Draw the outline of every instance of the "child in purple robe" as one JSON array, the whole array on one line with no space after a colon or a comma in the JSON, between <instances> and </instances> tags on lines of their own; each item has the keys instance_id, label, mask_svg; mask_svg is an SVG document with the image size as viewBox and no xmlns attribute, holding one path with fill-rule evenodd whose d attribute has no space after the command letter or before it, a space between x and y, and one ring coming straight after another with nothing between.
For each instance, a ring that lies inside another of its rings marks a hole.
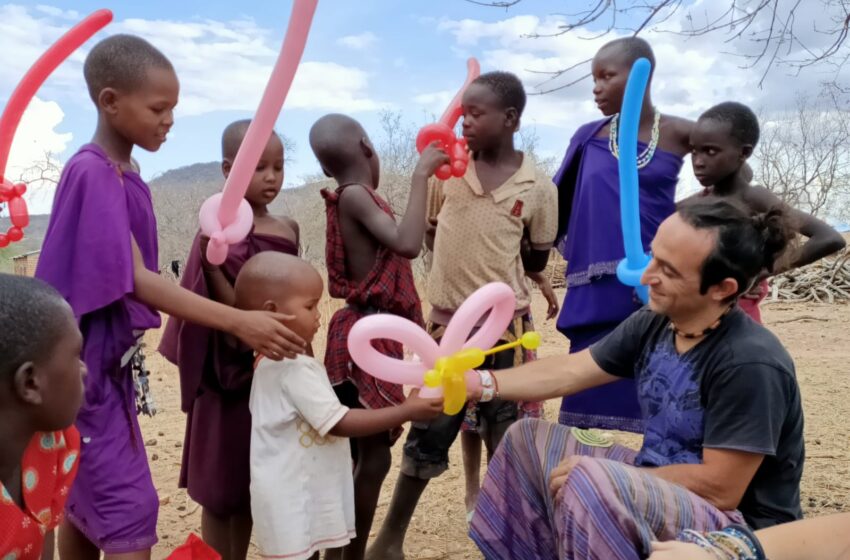
<instances>
[{"instance_id":1,"label":"child in purple robe","mask_svg":"<svg viewBox=\"0 0 850 560\"><path fill-rule=\"evenodd\" d=\"M82 357L86 365L85 400L76 423L82 442L79 474L67 502L65 523L59 529L59 548L61 557L96 560L102 550L107 558L120 554L123 560L147 559L155 542L158 502L138 424L131 366L145 329L160 327L159 311L233 334L273 360L303 352L305 342L280 322L290 318L284 314L240 311L192 293L159 276L156 223L149 189L131 165L131 151L137 145L149 151L158 151L173 123L173 110L178 101L179 83L169 60L146 41L130 35L115 35L93 47L83 68L89 91L98 111L98 124L92 142L82 147L65 165L57 190L36 276L54 286L70 304L84 338Z\"/></svg>"},{"instance_id":2,"label":"child in purple robe","mask_svg":"<svg viewBox=\"0 0 850 560\"><path fill-rule=\"evenodd\" d=\"M625 255L620 215L619 182L617 151L617 122L627 79L633 62L642 57L647 58L655 69L654 53L648 43L640 38L630 37L609 42L598 51L592 62L593 90L594 100L606 119L582 125L572 138L561 167L553 179L559 189L559 235L563 254L568 262L566 295L557 324L558 330L570 339L570 353L579 352L604 337L642 306L633 289L620 283L616 276L616 266ZM638 139L641 231L643 246L647 251L660 223L674 211L675 190L684 155L689 152L689 135L693 122L662 114L653 106L649 84L641 111ZM634 381L626 379L563 398L560 422L575 427L643 431Z\"/></svg>"},{"instance_id":3,"label":"child in purple robe","mask_svg":"<svg viewBox=\"0 0 850 560\"><path fill-rule=\"evenodd\" d=\"M188 414L179 484L203 508L201 529L203 539L226 560L246 557L252 529L249 467L251 424L249 401L254 359L251 349L235 342L229 335L173 317L169 319L159 349L163 356L179 367L181 382L182 410ZM227 259L220 267L205 260L205 248L208 238L199 233L196 237L187 260L181 286L198 294L231 306L235 303L234 285L239 271L248 259L261 251L276 251L297 256L299 245L298 223L289 218L270 215L268 206L280 192L283 181L284 151L280 136L272 134L256 168L245 196L254 211L254 227L246 239L230 248ZM250 122L245 120L232 123L225 129L222 139L222 172L227 177Z\"/></svg>"}]
</instances>

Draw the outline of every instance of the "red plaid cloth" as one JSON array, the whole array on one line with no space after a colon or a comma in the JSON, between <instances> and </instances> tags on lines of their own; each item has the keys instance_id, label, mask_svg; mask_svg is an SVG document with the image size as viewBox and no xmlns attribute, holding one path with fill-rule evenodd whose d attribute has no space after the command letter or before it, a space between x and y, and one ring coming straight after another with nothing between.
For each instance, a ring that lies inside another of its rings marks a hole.
<instances>
[{"instance_id":1,"label":"red plaid cloth","mask_svg":"<svg viewBox=\"0 0 850 560\"><path fill-rule=\"evenodd\" d=\"M351 360L347 346L348 333L355 322L365 315L375 313L390 313L401 316L423 325L421 303L414 282L410 260L402 257L382 246L378 251L373 269L359 285L354 285L346 274L345 251L338 215L338 200L343 190L350 185L342 185L334 191L326 190L320 191L326 203L327 229L326 257L329 281L329 292L332 297L344 299L348 305L334 314L329 326L325 364L332 386L349 380L358 390L360 402L366 407L372 409L400 404L404 399L401 386L376 379L356 366ZM386 340L380 340L372 344L385 355L400 358L404 357L402 344ZM364 187L371 195L377 205L390 216L395 217L388 204L370 188Z\"/></svg>"}]
</instances>

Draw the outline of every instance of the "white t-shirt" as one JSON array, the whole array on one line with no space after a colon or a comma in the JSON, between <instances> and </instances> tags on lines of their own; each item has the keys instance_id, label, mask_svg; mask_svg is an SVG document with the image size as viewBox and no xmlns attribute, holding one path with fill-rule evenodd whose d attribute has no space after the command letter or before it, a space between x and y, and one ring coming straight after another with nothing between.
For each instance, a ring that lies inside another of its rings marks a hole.
<instances>
[{"instance_id":1,"label":"white t-shirt","mask_svg":"<svg viewBox=\"0 0 850 560\"><path fill-rule=\"evenodd\" d=\"M262 359L254 372L250 398L252 421L250 461L251 487L251 504L256 538L262 556L291 559L307 559L317 550L345 546L355 535L355 525L352 466L349 439L327 435L350 409L340 403L330 384L325 368L313 358L302 355L293 360L274 361Z\"/></svg>"}]
</instances>

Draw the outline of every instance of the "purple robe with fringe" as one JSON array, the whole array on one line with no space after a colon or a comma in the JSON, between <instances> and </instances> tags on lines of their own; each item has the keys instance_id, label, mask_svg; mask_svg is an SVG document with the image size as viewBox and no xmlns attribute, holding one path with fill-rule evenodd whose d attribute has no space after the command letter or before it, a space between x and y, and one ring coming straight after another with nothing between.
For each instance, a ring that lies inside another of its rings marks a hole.
<instances>
[{"instance_id":1,"label":"purple robe with fringe","mask_svg":"<svg viewBox=\"0 0 850 560\"><path fill-rule=\"evenodd\" d=\"M616 266L625 256L620 213L618 160L609 152L608 137L596 136L611 119L603 119L581 126L572 138L561 167L553 179L559 190L559 236L562 253L567 261L567 292L557 323L558 330L570 339L570 353L583 350L604 337L641 306L633 289L620 283L616 276ZM613 429L642 432L642 422L634 381L626 379L563 398L560 420L563 424L585 428ZM675 211L675 189L684 158L657 148L648 166L639 170L641 233L644 249L648 251L660 223ZM646 148L646 144L638 143L638 154Z\"/></svg>"},{"instance_id":2,"label":"purple robe with fringe","mask_svg":"<svg viewBox=\"0 0 850 560\"><path fill-rule=\"evenodd\" d=\"M79 472L66 505L67 519L105 553L123 553L148 549L155 544L158 503L136 414L135 394L130 365L122 365L122 360L144 330L161 326L158 312L134 297L134 269L131 239L135 239L147 269L158 272L158 252L156 222L149 189L137 173L119 169L98 145L84 145L68 162L58 185L48 227L35 276L54 286L70 304L84 336L82 356L88 371L85 381L85 400L76 421L82 444Z\"/></svg>"}]
</instances>

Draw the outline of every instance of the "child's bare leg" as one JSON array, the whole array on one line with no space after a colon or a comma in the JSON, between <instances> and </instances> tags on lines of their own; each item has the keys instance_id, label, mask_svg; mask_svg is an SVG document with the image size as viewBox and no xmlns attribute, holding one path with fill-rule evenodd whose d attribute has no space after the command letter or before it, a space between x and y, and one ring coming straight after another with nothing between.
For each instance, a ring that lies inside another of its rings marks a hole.
<instances>
[{"instance_id":1,"label":"child's bare leg","mask_svg":"<svg viewBox=\"0 0 850 560\"><path fill-rule=\"evenodd\" d=\"M465 505L467 512L472 512L476 505L480 489L480 468L481 460L482 440L477 432L463 431L461 433L462 454L466 488Z\"/></svg>"},{"instance_id":2,"label":"child's bare leg","mask_svg":"<svg viewBox=\"0 0 850 560\"><path fill-rule=\"evenodd\" d=\"M404 560L403 545L405 536L417 504L429 482L429 479L419 479L400 472L385 520L367 555L367 560Z\"/></svg>"},{"instance_id":3,"label":"child's bare leg","mask_svg":"<svg viewBox=\"0 0 850 560\"><path fill-rule=\"evenodd\" d=\"M206 508L202 508L201 528L202 538L204 542L220 554L223 560L231 560L232 546L230 517L220 517L214 514Z\"/></svg>"},{"instance_id":4,"label":"child's bare leg","mask_svg":"<svg viewBox=\"0 0 850 560\"><path fill-rule=\"evenodd\" d=\"M98 560L100 556L100 550L69 522L65 520L60 527L58 539L59 558L63 560ZM124 553L110 553L104 554L104 560L151 560L151 549Z\"/></svg>"},{"instance_id":5,"label":"child's bare leg","mask_svg":"<svg viewBox=\"0 0 850 560\"><path fill-rule=\"evenodd\" d=\"M92 543L78 530L71 523L66 520L60 525L58 535L58 543L59 557L64 560L98 560L100 555L99 549Z\"/></svg>"},{"instance_id":6,"label":"child's bare leg","mask_svg":"<svg viewBox=\"0 0 850 560\"><path fill-rule=\"evenodd\" d=\"M390 443L387 432L367 437L358 438L356 442L357 450L357 462L354 475L355 503L355 522L356 536L343 550L342 559L347 560L363 560L382 485L391 465L391 458Z\"/></svg>"},{"instance_id":7,"label":"child's bare leg","mask_svg":"<svg viewBox=\"0 0 850 560\"><path fill-rule=\"evenodd\" d=\"M253 523L250 508L245 511L234 515L230 518L231 558L234 560L244 560L247 556L249 548Z\"/></svg>"}]
</instances>

